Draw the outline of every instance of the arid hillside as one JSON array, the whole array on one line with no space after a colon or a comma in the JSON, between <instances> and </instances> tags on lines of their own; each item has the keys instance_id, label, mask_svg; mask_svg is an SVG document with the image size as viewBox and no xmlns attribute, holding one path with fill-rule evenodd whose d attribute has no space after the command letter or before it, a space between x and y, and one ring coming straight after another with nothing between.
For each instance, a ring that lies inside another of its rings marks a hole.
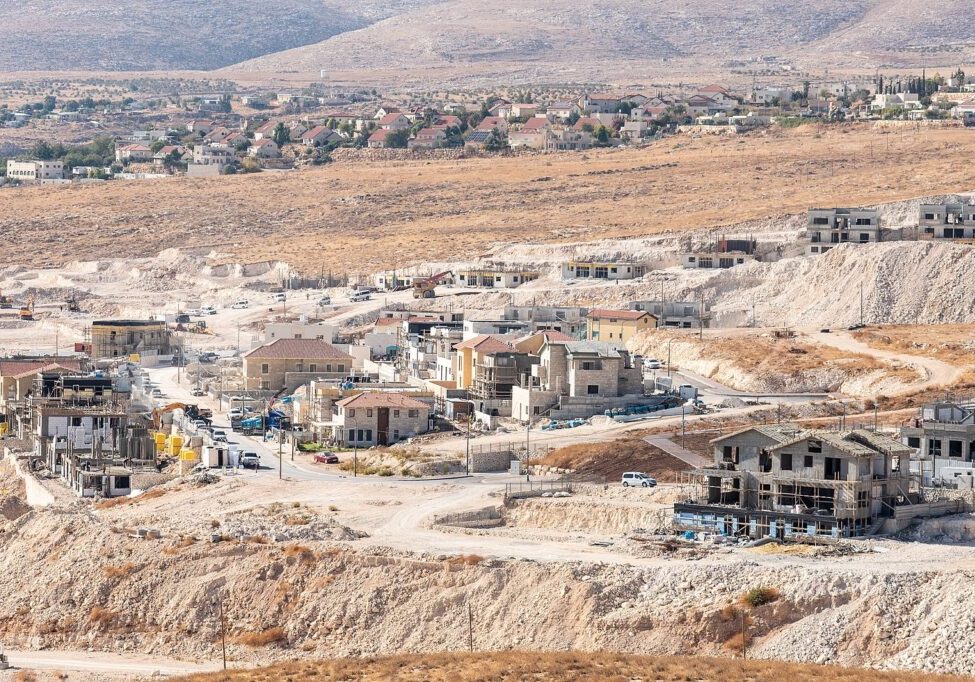
<instances>
[{"instance_id":1,"label":"arid hillside","mask_svg":"<svg viewBox=\"0 0 975 682\"><path fill-rule=\"evenodd\" d=\"M127 70L212 69L268 53L322 41L334 35L366 26L372 21L399 10L422 4L422 0L376 2L372 0L351 5L327 0L275 0L258 4L239 0L168 0L162 3L139 0L120 3L103 0L66 0L55 3L0 1L0 71L37 70Z\"/></svg>"},{"instance_id":2,"label":"arid hillside","mask_svg":"<svg viewBox=\"0 0 975 682\"><path fill-rule=\"evenodd\" d=\"M493 3L449 0L393 15L362 30L341 34L316 44L258 58L236 67L242 70L385 72L408 78L426 71L425 79L459 77L458 64L484 79L512 78L526 82L581 81L639 82L678 69L728 69L728 61L776 54L808 65L868 69L883 66L947 65L961 63L972 56L972 16L962 0L934 3L927 0L823 0L815 3L717 0L686 2L670 0L609 0L592 7L560 0L505 0Z\"/></svg>"},{"instance_id":3,"label":"arid hillside","mask_svg":"<svg viewBox=\"0 0 975 682\"><path fill-rule=\"evenodd\" d=\"M0 191L0 234L20 236L5 243L5 262L38 265L100 258L151 255L170 247L211 250L244 260L284 259L317 274L321 269L353 273L486 253L499 242L561 242L620 237L720 226L803 211L811 205L867 204L968 189L972 180L966 163L975 148L975 136L965 129L926 129L890 133L868 126L845 128L804 127L736 138L699 140L675 137L644 149L458 160L342 161L323 168L292 173L146 182L115 182L94 186L20 188Z\"/></svg>"},{"instance_id":4,"label":"arid hillside","mask_svg":"<svg viewBox=\"0 0 975 682\"><path fill-rule=\"evenodd\" d=\"M284 679L307 679L367 682L394 680L414 682L470 682L486 680L533 680L537 682L568 682L597 679L610 680L652 679L661 682L692 680L723 680L727 682L777 682L784 679L800 682L828 679L838 682L949 682L964 679L946 676L876 671L809 665L687 657L653 657L598 653L558 653L501 652L497 653L417 655L364 660L352 659L319 662L289 663L255 670L235 671L182 678L184 682L267 682Z\"/></svg>"}]
</instances>

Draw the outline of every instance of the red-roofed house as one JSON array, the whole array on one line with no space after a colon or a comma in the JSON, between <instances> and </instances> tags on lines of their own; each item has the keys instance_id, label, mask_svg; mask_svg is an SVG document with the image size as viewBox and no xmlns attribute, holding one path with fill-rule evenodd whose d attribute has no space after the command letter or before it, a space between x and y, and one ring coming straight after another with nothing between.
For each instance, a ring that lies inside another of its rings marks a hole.
<instances>
[{"instance_id":1,"label":"red-roofed house","mask_svg":"<svg viewBox=\"0 0 975 682\"><path fill-rule=\"evenodd\" d=\"M254 142L248 151L248 155L252 157L264 159L277 158L281 156L281 152L279 146L271 139L265 138Z\"/></svg>"},{"instance_id":2,"label":"red-roofed house","mask_svg":"<svg viewBox=\"0 0 975 682\"><path fill-rule=\"evenodd\" d=\"M412 397L393 392L365 392L358 395L346 398L336 403L337 414L333 417L333 437L337 443L346 446L370 447L390 445L429 431L431 406Z\"/></svg>"},{"instance_id":3,"label":"red-roofed house","mask_svg":"<svg viewBox=\"0 0 975 682\"><path fill-rule=\"evenodd\" d=\"M502 118L494 116L488 116L483 119L476 128L477 131L485 131L489 132L496 128L503 131L507 130L508 124L506 120Z\"/></svg>"},{"instance_id":4,"label":"red-roofed house","mask_svg":"<svg viewBox=\"0 0 975 682\"><path fill-rule=\"evenodd\" d=\"M269 139L272 137L273 132L279 121L274 120L270 120L259 127L254 131L254 140Z\"/></svg>"},{"instance_id":5,"label":"red-roofed house","mask_svg":"<svg viewBox=\"0 0 975 682\"><path fill-rule=\"evenodd\" d=\"M139 144L132 144L116 148L116 161L120 163L127 162L132 162L147 161L151 160L153 155L151 149L147 146Z\"/></svg>"},{"instance_id":6,"label":"red-roofed house","mask_svg":"<svg viewBox=\"0 0 975 682\"><path fill-rule=\"evenodd\" d=\"M410 128L411 125L409 119L404 115L400 113L391 113L382 117L378 122L378 126L383 129L390 130L398 130Z\"/></svg>"},{"instance_id":7,"label":"red-roofed house","mask_svg":"<svg viewBox=\"0 0 975 682\"><path fill-rule=\"evenodd\" d=\"M300 384L315 378L340 380L347 376L352 368L353 359L351 355L322 340L281 338L259 347L243 356L243 373L247 390L279 391L285 388L295 388Z\"/></svg>"},{"instance_id":8,"label":"red-roofed house","mask_svg":"<svg viewBox=\"0 0 975 682\"><path fill-rule=\"evenodd\" d=\"M517 350L507 341L499 336L482 334L455 345L454 369L453 373L458 388L466 389L473 400L477 410L491 415L510 416L510 401L512 388L518 384L521 371L527 371L529 363L527 354Z\"/></svg>"},{"instance_id":9,"label":"red-roofed house","mask_svg":"<svg viewBox=\"0 0 975 682\"><path fill-rule=\"evenodd\" d=\"M325 126L317 126L301 135L301 143L307 146L320 146L333 141L338 141L342 139L340 135L331 129Z\"/></svg>"},{"instance_id":10,"label":"red-roofed house","mask_svg":"<svg viewBox=\"0 0 975 682\"><path fill-rule=\"evenodd\" d=\"M408 142L409 149L422 148L437 148L443 146L446 140L446 134L444 128L425 128L418 131L415 137Z\"/></svg>"},{"instance_id":11,"label":"red-roofed house","mask_svg":"<svg viewBox=\"0 0 975 682\"><path fill-rule=\"evenodd\" d=\"M388 144L388 136L392 131L385 129L381 129L372 133L368 139L367 144L369 148L385 148Z\"/></svg>"},{"instance_id":12,"label":"red-roofed house","mask_svg":"<svg viewBox=\"0 0 975 682\"><path fill-rule=\"evenodd\" d=\"M461 124L461 119L454 115L448 115L439 115L437 118L438 123L445 126L449 127L458 128Z\"/></svg>"},{"instance_id":13,"label":"red-roofed house","mask_svg":"<svg viewBox=\"0 0 975 682\"><path fill-rule=\"evenodd\" d=\"M77 358L35 358L29 358L0 360L0 414L6 414L8 402L23 400L33 385L38 373L43 372L57 372L65 374L82 371L82 360Z\"/></svg>"},{"instance_id":14,"label":"red-roofed house","mask_svg":"<svg viewBox=\"0 0 975 682\"><path fill-rule=\"evenodd\" d=\"M579 102L579 106L582 111L589 115L604 113L615 113L619 110L621 101L619 97L615 95L606 93L597 93L584 95Z\"/></svg>"},{"instance_id":15,"label":"red-roofed house","mask_svg":"<svg viewBox=\"0 0 975 682\"><path fill-rule=\"evenodd\" d=\"M547 117L536 117L530 119L523 124L520 129L509 133L509 144L512 148L521 147L540 149L544 148L548 130L551 128Z\"/></svg>"}]
</instances>

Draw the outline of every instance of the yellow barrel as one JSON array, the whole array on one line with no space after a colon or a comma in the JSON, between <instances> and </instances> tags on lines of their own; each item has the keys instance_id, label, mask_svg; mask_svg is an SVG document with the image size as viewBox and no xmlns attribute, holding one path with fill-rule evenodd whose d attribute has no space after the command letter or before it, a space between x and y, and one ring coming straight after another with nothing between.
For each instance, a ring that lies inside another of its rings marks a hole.
<instances>
[{"instance_id":1,"label":"yellow barrel","mask_svg":"<svg viewBox=\"0 0 975 682\"><path fill-rule=\"evenodd\" d=\"M164 432L155 432L153 435L156 445L157 450L163 450L165 447L167 436Z\"/></svg>"},{"instance_id":2,"label":"yellow barrel","mask_svg":"<svg viewBox=\"0 0 975 682\"><path fill-rule=\"evenodd\" d=\"M185 461L190 461L199 459L198 454L192 450L188 449L182 449L179 453L179 459Z\"/></svg>"}]
</instances>

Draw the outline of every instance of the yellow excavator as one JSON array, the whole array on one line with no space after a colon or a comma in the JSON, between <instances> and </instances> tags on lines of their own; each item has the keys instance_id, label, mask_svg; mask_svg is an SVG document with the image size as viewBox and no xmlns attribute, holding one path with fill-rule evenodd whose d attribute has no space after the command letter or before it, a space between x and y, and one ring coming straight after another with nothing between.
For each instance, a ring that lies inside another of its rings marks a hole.
<instances>
[{"instance_id":1,"label":"yellow excavator","mask_svg":"<svg viewBox=\"0 0 975 682\"><path fill-rule=\"evenodd\" d=\"M28 297L26 303L20 308L19 315L21 321L34 321L34 311L35 297L32 295Z\"/></svg>"}]
</instances>

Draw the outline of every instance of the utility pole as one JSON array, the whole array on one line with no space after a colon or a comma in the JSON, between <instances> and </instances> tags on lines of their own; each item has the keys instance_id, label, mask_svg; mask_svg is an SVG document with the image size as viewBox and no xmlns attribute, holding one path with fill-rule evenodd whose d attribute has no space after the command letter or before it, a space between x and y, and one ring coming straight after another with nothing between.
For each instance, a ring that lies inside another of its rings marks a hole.
<instances>
[{"instance_id":1,"label":"utility pole","mask_svg":"<svg viewBox=\"0 0 975 682\"><path fill-rule=\"evenodd\" d=\"M473 635L473 623L472 608L469 602L467 606L468 615L469 637L469 651L472 652L474 651Z\"/></svg>"},{"instance_id":2,"label":"utility pole","mask_svg":"<svg viewBox=\"0 0 975 682\"><path fill-rule=\"evenodd\" d=\"M747 641L746 618L746 614L744 609L741 609L740 613L741 615L741 631L742 653L742 659L745 660L747 659Z\"/></svg>"},{"instance_id":3,"label":"utility pole","mask_svg":"<svg viewBox=\"0 0 975 682\"><path fill-rule=\"evenodd\" d=\"M220 592L218 597L213 599L212 603L219 608L219 614L221 633L222 655L223 670L226 671L227 667L226 650L226 629L224 605L224 597L222 592Z\"/></svg>"},{"instance_id":4,"label":"utility pole","mask_svg":"<svg viewBox=\"0 0 975 682\"><path fill-rule=\"evenodd\" d=\"M863 293L863 285L861 281L859 289L860 307L860 325L863 326L864 324L864 316Z\"/></svg>"},{"instance_id":5,"label":"utility pole","mask_svg":"<svg viewBox=\"0 0 975 682\"><path fill-rule=\"evenodd\" d=\"M283 480L283 455L282 451L283 441L283 431L279 428L278 442L279 446L278 452L279 466L279 480Z\"/></svg>"},{"instance_id":6,"label":"utility pole","mask_svg":"<svg viewBox=\"0 0 975 682\"><path fill-rule=\"evenodd\" d=\"M466 473L469 477L471 473L470 458L470 442L472 425L473 411L473 402L470 402L470 409L467 415L466 451Z\"/></svg>"}]
</instances>

